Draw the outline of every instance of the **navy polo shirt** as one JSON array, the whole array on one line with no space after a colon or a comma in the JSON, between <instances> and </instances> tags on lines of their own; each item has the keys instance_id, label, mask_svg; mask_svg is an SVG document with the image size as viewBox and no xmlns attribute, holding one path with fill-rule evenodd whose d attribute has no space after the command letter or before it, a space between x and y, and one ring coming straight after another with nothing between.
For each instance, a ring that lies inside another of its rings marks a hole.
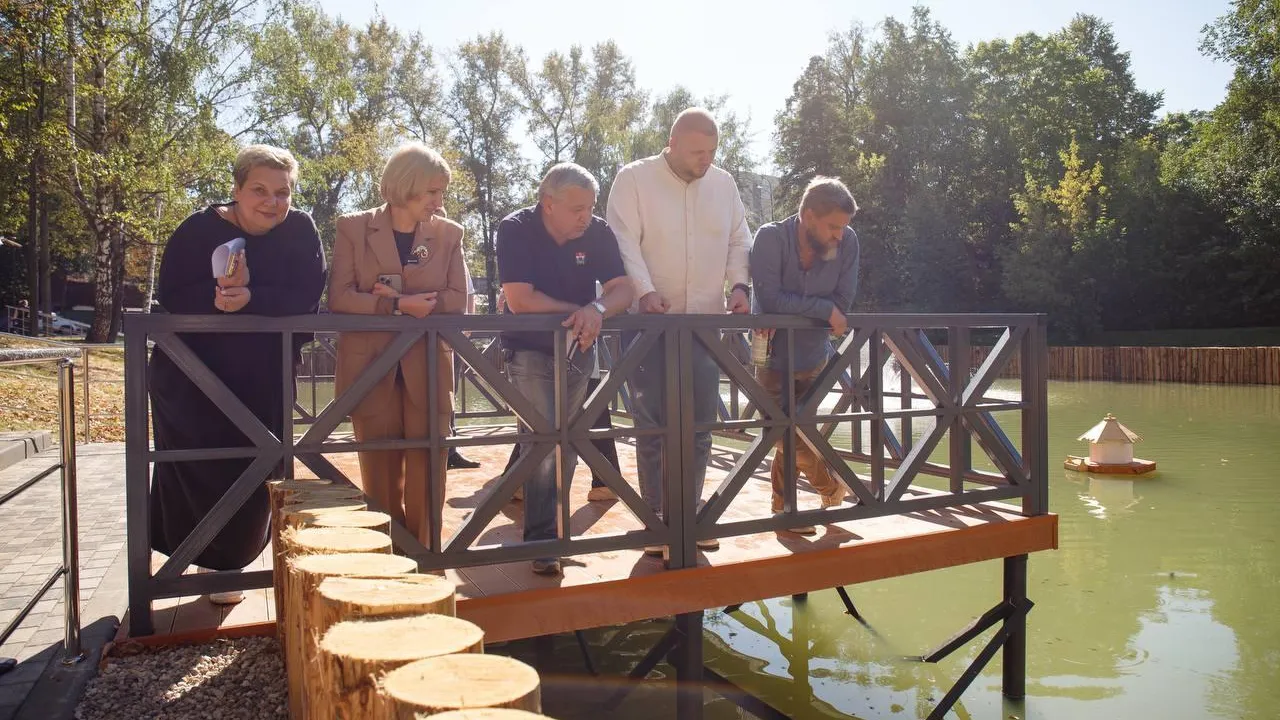
<instances>
[{"instance_id":1,"label":"navy polo shirt","mask_svg":"<svg viewBox=\"0 0 1280 720\"><path fill-rule=\"evenodd\" d=\"M595 216L582 236L560 245L548 233L541 217L540 204L513 212L501 222L497 230L497 256L500 283L528 283L536 290L554 299L582 306L597 298L596 282L603 284L626 274L614 233L603 219ZM509 331L503 333L504 348L512 350L533 350L549 353L553 352L554 342L551 332L529 332Z\"/></svg>"}]
</instances>

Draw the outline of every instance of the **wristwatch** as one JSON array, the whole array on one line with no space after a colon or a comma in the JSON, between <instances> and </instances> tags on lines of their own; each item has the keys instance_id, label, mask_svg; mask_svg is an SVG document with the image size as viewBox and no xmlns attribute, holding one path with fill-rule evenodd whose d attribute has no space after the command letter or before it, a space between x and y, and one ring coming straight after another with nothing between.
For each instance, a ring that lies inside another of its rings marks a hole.
<instances>
[{"instance_id":1,"label":"wristwatch","mask_svg":"<svg viewBox=\"0 0 1280 720\"><path fill-rule=\"evenodd\" d=\"M596 309L600 313L602 318L607 317L607 309L605 305L598 300L593 300L590 304L590 306Z\"/></svg>"},{"instance_id":2,"label":"wristwatch","mask_svg":"<svg viewBox=\"0 0 1280 720\"><path fill-rule=\"evenodd\" d=\"M392 315L402 315L402 312L399 307L399 297L394 297L392 304Z\"/></svg>"}]
</instances>

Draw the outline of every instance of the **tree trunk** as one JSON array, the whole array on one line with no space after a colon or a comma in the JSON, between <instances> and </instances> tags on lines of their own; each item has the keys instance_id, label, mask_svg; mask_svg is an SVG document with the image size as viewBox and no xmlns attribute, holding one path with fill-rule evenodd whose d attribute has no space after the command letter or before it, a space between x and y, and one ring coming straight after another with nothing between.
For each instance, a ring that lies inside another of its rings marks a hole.
<instances>
[{"instance_id":1,"label":"tree trunk","mask_svg":"<svg viewBox=\"0 0 1280 720\"><path fill-rule=\"evenodd\" d=\"M39 208L39 266L38 270L40 281L40 307L42 311L51 314L53 310L51 280L51 261L48 196L42 178Z\"/></svg>"},{"instance_id":2,"label":"tree trunk","mask_svg":"<svg viewBox=\"0 0 1280 720\"><path fill-rule=\"evenodd\" d=\"M117 244L114 235L120 231L108 218L112 204L108 188L102 186L103 179L95 179L91 196L80 200L86 212L94 242L93 280L94 284L94 314L87 340L94 343L109 343L115 340L113 332L114 320L112 312L115 304L116 292L113 282L115 276L114 251ZM106 149L107 117L105 92L107 65L105 57L96 57L93 66L92 86L93 90L90 151L101 155Z\"/></svg>"},{"instance_id":3,"label":"tree trunk","mask_svg":"<svg viewBox=\"0 0 1280 720\"><path fill-rule=\"evenodd\" d=\"M113 275L112 260L112 240L111 235L114 231L106 221L97 218L92 225L94 244L93 282L94 314L86 342L97 343L115 342L111 333L112 325L112 310L115 294L112 284Z\"/></svg>"}]
</instances>

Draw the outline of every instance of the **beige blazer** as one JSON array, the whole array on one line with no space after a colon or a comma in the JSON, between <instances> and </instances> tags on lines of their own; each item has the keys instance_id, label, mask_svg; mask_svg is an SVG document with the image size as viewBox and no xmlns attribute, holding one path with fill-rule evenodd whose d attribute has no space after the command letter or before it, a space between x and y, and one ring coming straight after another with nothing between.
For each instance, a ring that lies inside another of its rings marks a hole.
<instances>
[{"instance_id":1,"label":"beige blazer","mask_svg":"<svg viewBox=\"0 0 1280 720\"><path fill-rule=\"evenodd\" d=\"M372 288L381 274L401 274L403 281L402 295L437 291L437 304L432 314L459 314L465 311L467 295L462 247L463 227L453 221L438 217L419 224L412 250L425 249L425 256L415 264L401 265L387 205L338 218L327 305L332 313L391 315L392 300L372 295ZM347 332L339 334L335 385L339 395L352 385L363 369L391 343L395 335L387 332ZM408 395L415 404L427 407L427 366L426 341L423 337L401 359L400 368ZM440 415L447 416L452 410L453 374L452 353L441 341L437 378ZM395 397L394 371L380 380L351 414L356 415L376 414ZM405 316L406 325L416 321Z\"/></svg>"}]
</instances>

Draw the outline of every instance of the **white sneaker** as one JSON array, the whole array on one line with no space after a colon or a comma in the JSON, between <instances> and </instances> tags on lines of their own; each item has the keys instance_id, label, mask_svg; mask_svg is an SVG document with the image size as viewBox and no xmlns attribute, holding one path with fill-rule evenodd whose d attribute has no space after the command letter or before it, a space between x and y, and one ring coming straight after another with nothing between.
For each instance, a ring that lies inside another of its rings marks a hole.
<instances>
[{"instance_id":1,"label":"white sneaker","mask_svg":"<svg viewBox=\"0 0 1280 720\"><path fill-rule=\"evenodd\" d=\"M233 591L211 593L208 595L210 602L216 605L232 605L240 603L245 597L243 591L235 590ZM196 573L201 574L206 574L219 572L214 570L202 567L197 567Z\"/></svg>"},{"instance_id":2,"label":"white sneaker","mask_svg":"<svg viewBox=\"0 0 1280 720\"><path fill-rule=\"evenodd\" d=\"M211 603L218 605L234 605L240 603L245 597L243 591L227 591L229 592L212 593L208 596Z\"/></svg>"}]
</instances>

